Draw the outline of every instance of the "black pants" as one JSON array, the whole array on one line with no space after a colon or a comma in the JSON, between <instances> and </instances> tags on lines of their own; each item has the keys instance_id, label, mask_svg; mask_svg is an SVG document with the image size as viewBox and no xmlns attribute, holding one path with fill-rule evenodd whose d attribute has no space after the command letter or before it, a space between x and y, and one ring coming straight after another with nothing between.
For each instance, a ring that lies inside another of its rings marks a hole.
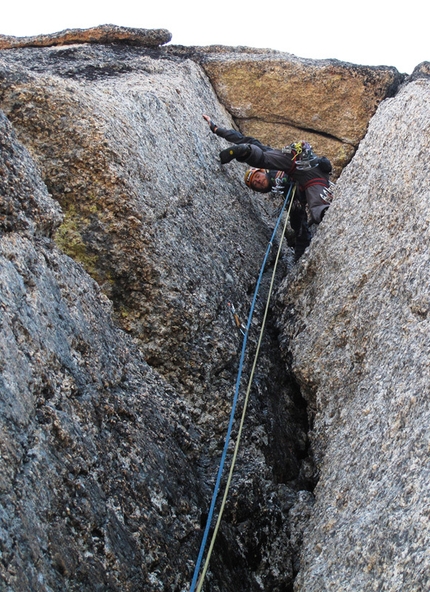
<instances>
[{"instance_id":1,"label":"black pants","mask_svg":"<svg viewBox=\"0 0 430 592\"><path fill-rule=\"evenodd\" d=\"M307 220L306 207L297 196L294 200L291 210L290 217L290 224L295 234L294 252L296 262L302 256L305 250L309 246L311 239L311 234Z\"/></svg>"}]
</instances>

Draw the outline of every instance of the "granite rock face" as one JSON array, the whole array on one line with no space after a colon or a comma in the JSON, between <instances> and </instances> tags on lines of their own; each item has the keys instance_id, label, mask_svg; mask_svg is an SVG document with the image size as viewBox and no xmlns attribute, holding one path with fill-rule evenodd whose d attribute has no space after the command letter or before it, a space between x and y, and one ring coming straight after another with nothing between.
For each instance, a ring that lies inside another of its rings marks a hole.
<instances>
[{"instance_id":1,"label":"granite rock face","mask_svg":"<svg viewBox=\"0 0 430 592\"><path fill-rule=\"evenodd\" d=\"M350 160L366 131L368 123L381 101L394 94L404 78L394 67L372 67L355 65L333 60L310 60L271 50L257 50L250 48L208 48L195 49L196 57L208 76L221 102L229 110L243 134L253 136L278 149L297 140L304 139L310 142L318 154L325 154L333 163L336 177Z\"/></svg>"},{"instance_id":2,"label":"granite rock face","mask_svg":"<svg viewBox=\"0 0 430 592\"><path fill-rule=\"evenodd\" d=\"M0 574L9 591L50 590L181 591L189 588L229 417L242 336L236 328L228 304L233 303L245 321L260 266L281 202L269 196L252 194L241 181L246 166L234 162L222 168L217 157L226 142L211 134L201 115L208 112L220 126L251 125L261 108L262 122L315 132L314 144L335 138L337 150L352 150L336 161L339 173L365 133L369 119L381 101L396 90L402 78L393 68L370 69L335 63L313 64L272 52L213 48L139 47L131 32L104 29L60 35L40 47L10 47L0 52L0 107L8 117L0 116L1 341L0 428L1 461ZM426 541L424 521L426 496L419 467L426 443L419 433L427 413L420 389L426 389L427 296L417 277L427 278L425 197L429 191L423 154L428 154L428 83L425 63L396 98L382 102L356 157L341 177L333 205L296 272L288 245L282 248L280 276L288 275L268 324L250 400L245 433L227 506L207 578L206 589L217 592L233 590L291 592L298 569L297 590L317 590L337 581L339 589L384 589L384 570L391 570L392 589L416 590L427 565L420 548ZM309 114L323 112L316 102L284 118L282 102L269 113L263 96L247 111L207 77L221 70L224 53L227 69L244 58L244 85L252 72L272 89L268 72L318 81L320 106L329 85L338 92L337 121L312 122ZM244 367L244 382L249 374L269 279L265 272ZM345 94L339 79L359 98L345 113ZM385 504L393 511L377 523L375 516ZM357 539L360 525L367 529L366 547ZM155 46L168 37L154 33ZM258 54L265 69L254 73L258 59ZM368 488L355 487L361 478ZM312 492L319 474L316 499Z\"/></svg>"},{"instance_id":3,"label":"granite rock face","mask_svg":"<svg viewBox=\"0 0 430 592\"><path fill-rule=\"evenodd\" d=\"M2 232L18 231L35 236L50 236L60 224L63 218L60 206L49 196L37 170L25 149L20 144L11 141L11 131L3 114L1 120L3 130L0 139L1 159L0 180L1 184L0 207L0 228Z\"/></svg>"},{"instance_id":4,"label":"granite rock face","mask_svg":"<svg viewBox=\"0 0 430 592\"><path fill-rule=\"evenodd\" d=\"M5 74L2 87L2 106L18 133L41 167L44 181L65 212L65 220L56 237L57 243L70 255L82 263L114 303L117 317L123 328L140 338L148 362L178 377L178 368L183 368L182 382L206 379L197 356L220 350L218 365L223 366L226 353L217 343L217 337L230 327L230 314L226 302L246 290L257 269L258 253L264 246L267 232L261 228L259 214L239 182L243 170L236 166L224 171L217 162L217 151L223 146L210 132L201 115L203 108L213 111L228 126L226 116L201 71L193 62L154 58L131 48L106 48L86 45L73 48L4 52Z\"/></svg>"},{"instance_id":5,"label":"granite rock face","mask_svg":"<svg viewBox=\"0 0 430 592\"><path fill-rule=\"evenodd\" d=\"M3 343L7 370L1 396L19 409L26 402L28 418L3 440L9 451L4 463L11 476L6 484L2 576L12 590L37 589L37 581L56 590L182 590L189 586L224 440L233 395L242 336L236 328L227 302L232 302L245 321L257 275L280 203L269 198L257 199L242 185L244 165L219 166L218 151L226 145L211 133L200 114L210 111L220 124L232 125L204 73L196 62L137 48L86 44L72 47L10 49L2 52L0 102L20 139L38 165L20 164L22 147L14 141L12 168L26 172L27 194L13 174L3 191L5 224L10 234L4 238L4 257L17 261L18 271L4 275L5 285L12 286L5 302L5 322L15 327L13 352ZM307 460L307 423L304 401L279 360L275 331L268 329L251 397L245 433L230 497L208 576L211 589L284 590L292 587L298 544L290 542L287 516L301 489L313 487L312 462ZM42 237L21 238L17 220L21 215L30 232L37 222ZM284 272L293 258L286 247L280 264ZM18 440L24 443L17 459L10 458ZM19 369L27 358L36 360L24 374ZM250 341L250 357L257 337L255 321ZM44 496L41 509L34 509L36 496ZM18 504L13 482L24 492ZM256 312L261 313L267 278ZM245 358L245 381L252 358ZM27 470L29 456L39 463ZM13 379L23 384L10 392ZM32 303L22 311L22 300Z\"/></svg>"},{"instance_id":6,"label":"granite rock face","mask_svg":"<svg viewBox=\"0 0 430 592\"><path fill-rule=\"evenodd\" d=\"M159 589L158 580L162 576L167 586L178 580L178 572L188 575L179 551L193 555L192 534L199 525L199 487L191 457L196 444L186 426L189 419L184 401L147 365L130 338L112 323L111 304L81 266L59 251L47 236L61 221L58 204L49 196L27 151L18 142L4 115L0 112L0 181L2 218L0 248L1 299L0 304L2 335L0 342L1 375L0 388L0 507L0 587L5 590L118 590Z\"/></svg>"},{"instance_id":7,"label":"granite rock face","mask_svg":"<svg viewBox=\"0 0 430 592\"><path fill-rule=\"evenodd\" d=\"M430 254L430 216L429 212L430 178L427 158L430 152L430 84L427 77L405 85L396 97L383 102L369 125L369 129L354 158L337 183L335 199L302 265L280 291L279 309L282 315L282 344L311 409L312 445L320 474L302 551L301 568L295 586L296 591L355 590L425 591L430 588L429 456L430 324Z\"/></svg>"}]
</instances>

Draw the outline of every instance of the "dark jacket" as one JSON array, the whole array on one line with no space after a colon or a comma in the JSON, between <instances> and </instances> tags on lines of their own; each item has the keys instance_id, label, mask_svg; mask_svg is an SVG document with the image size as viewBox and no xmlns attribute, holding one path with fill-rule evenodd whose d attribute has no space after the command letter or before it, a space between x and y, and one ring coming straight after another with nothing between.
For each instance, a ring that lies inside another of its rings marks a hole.
<instances>
[{"instance_id":1,"label":"dark jacket","mask_svg":"<svg viewBox=\"0 0 430 592\"><path fill-rule=\"evenodd\" d=\"M290 178L298 183L299 189L305 193L309 209L313 222L320 223L325 212L330 205L324 198L324 190L329 188L329 178L331 166L326 158L318 159L318 164L312 168L299 170L291 154L263 145L259 140L244 135L234 130L216 127L214 131L219 136L234 144L248 144L250 152L244 161L251 167L285 171Z\"/></svg>"}]
</instances>

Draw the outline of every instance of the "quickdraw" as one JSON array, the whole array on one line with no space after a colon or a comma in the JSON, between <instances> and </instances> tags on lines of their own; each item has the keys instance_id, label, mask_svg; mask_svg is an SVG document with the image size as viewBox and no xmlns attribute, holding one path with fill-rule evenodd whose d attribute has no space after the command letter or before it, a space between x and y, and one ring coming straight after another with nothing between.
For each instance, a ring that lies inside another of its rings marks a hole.
<instances>
[{"instance_id":1,"label":"quickdraw","mask_svg":"<svg viewBox=\"0 0 430 592\"><path fill-rule=\"evenodd\" d=\"M239 316L234 306L231 302L228 302L227 304L231 311L237 328L239 329L243 336L244 334L245 336L246 327L240 320Z\"/></svg>"}]
</instances>

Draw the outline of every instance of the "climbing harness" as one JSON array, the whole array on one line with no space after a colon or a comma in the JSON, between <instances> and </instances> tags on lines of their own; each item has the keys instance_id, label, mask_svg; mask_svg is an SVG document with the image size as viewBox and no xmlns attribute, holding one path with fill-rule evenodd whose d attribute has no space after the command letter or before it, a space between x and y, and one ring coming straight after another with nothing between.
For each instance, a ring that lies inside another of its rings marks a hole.
<instances>
[{"instance_id":1,"label":"climbing harness","mask_svg":"<svg viewBox=\"0 0 430 592\"><path fill-rule=\"evenodd\" d=\"M290 212L294 197L295 189L291 183L275 226L265 254L258 278L246 326L243 332L243 340L235 390L225 442L222 454L204 533L195 567L193 578L190 588L190 592L201 592L213 548L220 524L228 493L239 448L248 401L267 317L278 262ZM219 490L230 440L238 398L248 336L264 270L280 223L288 202L289 204L274 266L259 338L245 397L244 405L233 455L221 505L202 572L199 579L200 569L213 517L216 502ZM233 306L231 313L235 314Z\"/></svg>"}]
</instances>

